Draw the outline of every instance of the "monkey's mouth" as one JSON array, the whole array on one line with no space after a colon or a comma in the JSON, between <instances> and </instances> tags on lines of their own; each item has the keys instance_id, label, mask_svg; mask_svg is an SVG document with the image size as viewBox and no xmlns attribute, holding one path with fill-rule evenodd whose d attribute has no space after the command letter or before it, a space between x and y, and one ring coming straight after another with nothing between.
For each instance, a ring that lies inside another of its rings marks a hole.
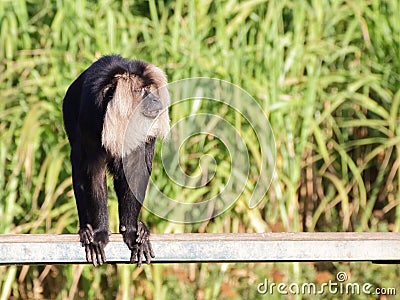
<instances>
[{"instance_id":1,"label":"monkey's mouth","mask_svg":"<svg viewBox=\"0 0 400 300\"><path fill-rule=\"evenodd\" d=\"M154 119L159 115L160 111L161 110L155 110L153 111L143 111L142 114L146 117L153 119Z\"/></svg>"}]
</instances>

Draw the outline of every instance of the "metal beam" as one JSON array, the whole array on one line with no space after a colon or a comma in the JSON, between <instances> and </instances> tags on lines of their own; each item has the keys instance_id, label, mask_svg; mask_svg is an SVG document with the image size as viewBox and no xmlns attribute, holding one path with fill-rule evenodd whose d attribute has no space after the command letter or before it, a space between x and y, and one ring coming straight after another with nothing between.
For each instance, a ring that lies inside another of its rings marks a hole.
<instances>
[{"instance_id":1,"label":"metal beam","mask_svg":"<svg viewBox=\"0 0 400 300\"><path fill-rule=\"evenodd\" d=\"M151 234L151 240L156 256L152 263L207 262L289 262L296 261L300 262L311 261L372 261L380 263L400 263L400 233L330 233L277 233L219 234ZM47 234L22 234L14 235L2 234L0 238L0 264L4 265L15 264L34 264L38 265L49 264L61 264L86 263L84 249L80 245L78 235L72 234L59 235ZM130 252L124 243L120 234L112 234L110 238L110 242L105 249L106 256L109 263L128 263L130 256Z\"/></svg>"}]
</instances>

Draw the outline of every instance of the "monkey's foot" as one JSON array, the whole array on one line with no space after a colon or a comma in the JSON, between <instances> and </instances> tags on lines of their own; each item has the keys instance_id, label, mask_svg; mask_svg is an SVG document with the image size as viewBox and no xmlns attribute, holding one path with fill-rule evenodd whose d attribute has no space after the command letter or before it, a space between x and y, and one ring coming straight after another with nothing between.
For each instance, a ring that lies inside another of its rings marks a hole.
<instances>
[{"instance_id":1,"label":"monkey's foot","mask_svg":"<svg viewBox=\"0 0 400 300\"><path fill-rule=\"evenodd\" d=\"M129 231L130 230L122 231L124 241L128 247L131 251L130 263L134 263L137 259L137 266L140 267L143 261L143 256L145 259L147 264L150 264L151 258L155 257L149 238L150 232L146 226L140 221L138 221L137 230Z\"/></svg>"},{"instance_id":2,"label":"monkey's foot","mask_svg":"<svg viewBox=\"0 0 400 300\"><path fill-rule=\"evenodd\" d=\"M106 262L106 256L105 258L104 248L107 244L109 240L109 230L96 230L94 231L91 225L87 223L86 227L80 229L79 232L80 240L84 248L85 246L86 257L87 261L93 264L95 267L101 265Z\"/></svg>"}]
</instances>

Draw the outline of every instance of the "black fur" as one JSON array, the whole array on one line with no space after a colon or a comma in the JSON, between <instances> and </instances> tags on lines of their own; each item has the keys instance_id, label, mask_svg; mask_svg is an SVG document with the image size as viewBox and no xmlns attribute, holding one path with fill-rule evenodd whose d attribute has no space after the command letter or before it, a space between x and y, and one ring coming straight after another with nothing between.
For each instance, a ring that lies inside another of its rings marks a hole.
<instances>
[{"instance_id":1,"label":"black fur","mask_svg":"<svg viewBox=\"0 0 400 300\"><path fill-rule=\"evenodd\" d=\"M122 157L111 155L102 147L102 133L104 118L109 101L113 98L117 83L115 75L129 73L140 76L146 85L152 84L152 79L144 74L147 63L140 61L132 61L113 55L103 57L94 63L75 80L69 88L63 101L63 113L65 129L71 146L71 156L73 185L78 211L80 226L79 235L86 252L87 260L95 265L101 265L106 261L104 249L109 240L107 198L106 173L107 168L114 178L114 185L119 203L120 232L123 234L125 242L131 251L131 263L137 260L139 266L144 256L148 264L154 255L149 239L149 230L137 219L143 202L151 170L154 151L155 138L150 138L126 158L131 166L130 170L135 170L133 184L134 190L130 189L123 170Z\"/></svg>"}]
</instances>

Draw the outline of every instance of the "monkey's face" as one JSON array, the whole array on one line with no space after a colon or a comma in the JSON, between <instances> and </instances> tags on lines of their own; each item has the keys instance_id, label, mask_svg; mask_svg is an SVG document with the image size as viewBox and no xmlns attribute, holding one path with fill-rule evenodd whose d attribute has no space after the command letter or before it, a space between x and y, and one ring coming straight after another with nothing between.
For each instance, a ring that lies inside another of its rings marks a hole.
<instances>
[{"instance_id":1,"label":"monkey's face","mask_svg":"<svg viewBox=\"0 0 400 300\"><path fill-rule=\"evenodd\" d=\"M156 91L151 92L151 89L146 87L147 88L142 88L141 93L141 97L142 99L140 103L140 108L141 112L145 117L153 119L157 117L163 109L163 105L160 100L159 96L158 96Z\"/></svg>"},{"instance_id":2,"label":"monkey's face","mask_svg":"<svg viewBox=\"0 0 400 300\"><path fill-rule=\"evenodd\" d=\"M114 156L122 156L126 153L128 153L147 141L148 137L166 137L170 129L168 113L168 106L170 102L169 94L166 85L166 78L163 72L155 66L148 64L142 73L138 74L128 72L115 75L115 90L111 101L108 103L103 125L102 138L102 144L105 149Z\"/></svg>"}]
</instances>

